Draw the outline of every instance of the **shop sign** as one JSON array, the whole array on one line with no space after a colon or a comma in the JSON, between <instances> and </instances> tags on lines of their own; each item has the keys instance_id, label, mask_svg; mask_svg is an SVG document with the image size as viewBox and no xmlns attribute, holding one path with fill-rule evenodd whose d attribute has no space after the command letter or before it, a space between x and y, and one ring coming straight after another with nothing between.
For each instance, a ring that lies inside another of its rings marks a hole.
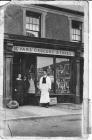
<instances>
[{"instance_id":1,"label":"shop sign","mask_svg":"<svg viewBox=\"0 0 92 140\"><path fill-rule=\"evenodd\" d=\"M35 53L39 54L37 53L42 54L57 55L70 56L75 56L75 53L72 51L70 51L59 50L49 49L40 48L28 47L23 47L17 46L13 46L12 51L17 52L21 52L34 53Z\"/></svg>"}]
</instances>

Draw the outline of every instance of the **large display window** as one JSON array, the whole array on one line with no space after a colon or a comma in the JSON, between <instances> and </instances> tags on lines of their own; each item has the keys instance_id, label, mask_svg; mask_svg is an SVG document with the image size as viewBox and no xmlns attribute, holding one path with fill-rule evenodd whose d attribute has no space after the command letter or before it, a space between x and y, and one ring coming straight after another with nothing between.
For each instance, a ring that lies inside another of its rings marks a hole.
<instances>
[{"instance_id":1,"label":"large display window","mask_svg":"<svg viewBox=\"0 0 92 140\"><path fill-rule=\"evenodd\" d=\"M37 60L37 93L40 93L39 86L39 81L41 77L42 75L43 77L43 71L46 70L47 70L47 73L48 75L51 79L51 92L49 93L54 93L54 86L55 88L54 83L54 68L53 57L39 57L38 55Z\"/></svg>"},{"instance_id":2,"label":"large display window","mask_svg":"<svg viewBox=\"0 0 92 140\"><path fill-rule=\"evenodd\" d=\"M38 55L37 60L37 94L40 93L39 86L39 81L41 77L42 75L43 77L43 71L46 70L47 70L48 75L51 79L51 90L50 94L71 94L71 85L70 87L71 83L70 85L71 81L71 63L70 59L64 58L55 58L55 62L54 59L54 57L39 57Z\"/></svg>"},{"instance_id":3,"label":"large display window","mask_svg":"<svg viewBox=\"0 0 92 140\"><path fill-rule=\"evenodd\" d=\"M61 94L68 93L69 95L70 91L70 87L71 75L71 64L69 59L63 58L56 58L56 94Z\"/></svg>"},{"instance_id":4,"label":"large display window","mask_svg":"<svg viewBox=\"0 0 92 140\"><path fill-rule=\"evenodd\" d=\"M72 92L71 82L73 82L71 64L71 60L66 58L61 58L53 56L51 57L52 56L47 57L49 56L44 57L44 56L27 55L23 54L24 55L17 55L16 53L16 56L14 60L14 69L13 67L14 80L12 81L15 81L16 75L19 73L21 73L23 78L25 75L28 79L30 83L30 88L28 89L28 93L36 94L40 94L39 83L40 79L43 75L43 71L46 70L48 75L51 79L51 88L50 95L53 94L71 94Z\"/></svg>"}]
</instances>

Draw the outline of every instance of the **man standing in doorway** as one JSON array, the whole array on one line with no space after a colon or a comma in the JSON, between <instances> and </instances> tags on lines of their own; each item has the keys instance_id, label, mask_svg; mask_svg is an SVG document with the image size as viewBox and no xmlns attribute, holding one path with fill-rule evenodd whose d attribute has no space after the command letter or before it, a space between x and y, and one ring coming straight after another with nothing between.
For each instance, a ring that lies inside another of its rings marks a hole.
<instances>
[{"instance_id":1,"label":"man standing in doorway","mask_svg":"<svg viewBox=\"0 0 92 140\"><path fill-rule=\"evenodd\" d=\"M50 99L49 94L51 87L51 80L49 76L47 76L47 72L48 71L44 70L43 75L40 79L40 83L39 86L41 91L40 104L43 106L48 107L49 105Z\"/></svg>"}]
</instances>

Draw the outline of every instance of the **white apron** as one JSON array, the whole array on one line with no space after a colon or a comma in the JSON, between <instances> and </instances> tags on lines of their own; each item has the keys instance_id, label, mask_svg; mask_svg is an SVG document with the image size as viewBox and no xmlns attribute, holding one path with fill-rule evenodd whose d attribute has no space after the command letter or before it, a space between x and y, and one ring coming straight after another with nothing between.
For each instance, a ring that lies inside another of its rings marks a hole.
<instances>
[{"instance_id":1,"label":"white apron","mask_svg":"<svg viewBox=\"0 0 92 140\"><path fill-rule=\"evenodd\" d=\"M47 75L46 79L46 83L42 83L43 77L41 77L40 82L40 88L41 92L40 103L46 103L50 102L50 99L48 90L51 89L51 81L49 77Z\"/></svg>"}]
</instances>

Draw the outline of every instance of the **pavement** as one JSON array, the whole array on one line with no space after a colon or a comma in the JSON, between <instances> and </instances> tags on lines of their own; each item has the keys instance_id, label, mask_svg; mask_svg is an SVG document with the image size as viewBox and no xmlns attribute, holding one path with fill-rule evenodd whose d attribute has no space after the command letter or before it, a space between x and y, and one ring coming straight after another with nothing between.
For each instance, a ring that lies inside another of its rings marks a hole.
<instances>
[{"instance_id":1,"label":"pavement","mask_svg":"<svg viewBox=\"0 0 92 140\"><path fill-rule=\"evenodd\" d=\"M20 107L16 109L0 108L0 120L12 120L25 119L29 118L31 119L45 117L50 117L54 116L52 117L58 116L71 115L82 114L82 104L78 104L66 103L58 103L58 104L50 106L48 107L50 108L47 108L39 106L34 106L30 105L20 106Z\"/></svg>"}]
</instances>

